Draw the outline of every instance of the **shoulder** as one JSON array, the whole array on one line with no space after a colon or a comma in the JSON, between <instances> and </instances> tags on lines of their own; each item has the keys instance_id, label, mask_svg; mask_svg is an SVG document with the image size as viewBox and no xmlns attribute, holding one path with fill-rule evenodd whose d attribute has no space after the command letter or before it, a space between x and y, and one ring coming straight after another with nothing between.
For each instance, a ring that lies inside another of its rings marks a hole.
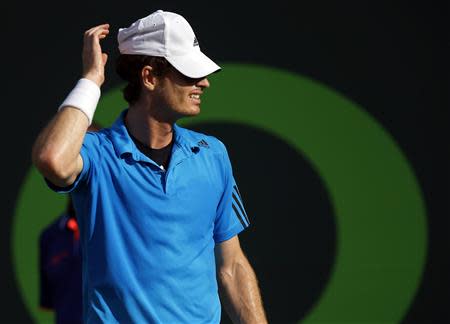
<instances>
[{"instance_id":1,"label":"shoulder","mask_svg":"<svg viewBox=\"0 0 450 324\"><path fill-rule=\"evenodd\" d=\"M184 135L183 133L184 138L190 142L192 146L197 147L196 151L200 152L199 156L202 156L205 160L203 161L209 161L216 165L222 176L230 174L232 168L231 164L225 144L219 139L217 137L202 133L187 129L183 129Z\"/></svg>"},{"instance_id":2,"label":"shoulder","mask_svg":"<svg viewBox=\"0 0 450 324\"><path fill-rule=\"evenodd\" d=\"M105 128L95 132L88 131L85 136L83 143L83 148L88 152L92 153L97 152L97 154L101 154L105 151L112 150L114 146L113 144L115 135L113 131L109 128Z\"/></svg>"},{"instance_id":3,"label":"shoulder","mask_svg":"<svg viewBox=\"0 0 450 324\"><path fill-rule=\"evenodd\" d=\"M226 149L225 145L221 140L214 136L195 131L185 128L179 127L178 125L177 130L183 133L181 135L191 143L197 146L201 149L202 148L207 148L212 153L217 153L222 154L226 153Z\"/></svg>"},{"instance_id":4,"label":"shoulder","mask_svg":"<svg viewBox=\"0 0 450 324\"><path fill-rule=\"evenodd\" d=\"M86 135L84 141L85 144L96 144L98 145L110 141L109 138L111 135L111 129L107 128L105 128L95 132L91 131L86 132Z\"/></svg>"}]
</instances>

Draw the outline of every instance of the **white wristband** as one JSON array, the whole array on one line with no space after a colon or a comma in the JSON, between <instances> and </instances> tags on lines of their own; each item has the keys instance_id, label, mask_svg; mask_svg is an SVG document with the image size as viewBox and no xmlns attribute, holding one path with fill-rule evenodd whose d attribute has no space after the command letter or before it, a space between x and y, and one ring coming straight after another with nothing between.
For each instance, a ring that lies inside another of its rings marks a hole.
<instances>
[{"instance_id":1,"label":"white wristband","mask_svg":"<svg viewBox=\"0 0 450 324\"><path fill-rule=\"evenodd\" d=\"M82 111L87 117L89 121L89 125L91 125L94 113L96 109L101 93L99 86L94 82L85 78L81 78L78 82L74 88L69 94L61 105L59 106L58 111L68 106L76 108Z\"/></svg>"}]
</instances>

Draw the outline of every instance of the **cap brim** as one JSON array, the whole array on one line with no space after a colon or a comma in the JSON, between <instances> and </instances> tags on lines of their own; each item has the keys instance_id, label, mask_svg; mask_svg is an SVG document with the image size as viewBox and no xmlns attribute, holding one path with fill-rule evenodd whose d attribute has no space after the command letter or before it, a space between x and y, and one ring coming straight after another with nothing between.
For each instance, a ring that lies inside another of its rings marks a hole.
<instances>
[{"instance_id":1,"label":"cap brim","mask_svg":"<svg viewBox=\"0 0 450 324\"><path fill-rule=\"evenodd\" d=\"M217 64L200 51L195 50L186 55L178 56L166 57L167 61L176 69L181 73L186 76L192 78L201 78L206 76L221 69Z\"/></svg>"}]
</instances>

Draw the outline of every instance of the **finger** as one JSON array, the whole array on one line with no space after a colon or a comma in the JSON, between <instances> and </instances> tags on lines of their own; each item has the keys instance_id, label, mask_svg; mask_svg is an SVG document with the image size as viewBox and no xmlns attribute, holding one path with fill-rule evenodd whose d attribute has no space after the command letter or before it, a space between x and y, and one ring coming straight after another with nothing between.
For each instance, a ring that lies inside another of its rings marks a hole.
<instances>
[{"instance_id":1,"label":"finger","mask_svg":"<svg viewBox=\"0 0 450 324\"><path fill-rule=\"evenodd\" d=\"M91 37L93 39L104 38L109 34L109 30L105 29L94 30L90 35L89 33L88 37Z\"/></svg>"},{"instance_id":2,"label":"finger","mask_svg":"<svg viewBox=\"0 0 450 324\"><path fill-rule=\"evenodd\" d=\"M92 31L91 31L84 36L86 37L90 37L97 36L101 34L108 34L109 32L109 30L107 29L97 29Z\"/></svg>"},{"instance_id":3,"label":"finger","mask_svg":"<svg viewBox=\"0 0 450 324\"><path fill-rule=\"evenodd\" d=\"M109 30L106 29L102 30L100 29L95 31L90 34L85 36L85 44L89 46L95 46L99 45L99 41L102 39L106 38L109 33Z\"/></svg>"},{"instance_id":4,"label":"finger","mask_svg":"<svg viewBox=\"0 0 450 324\"><path fill-rule=\"evenodd\" d=\"M100 34L105 34L105 35L109 34L110 30L109 32L109 29L102 29L104 30L100 30L99 33Z\"/></svg>"},{"instance_id":5,"label":"finger","mask_svg":"<svg viewBox=\"0 0 450 324\"><path fill-rule=\"evenodd\" d=\"M102 25L96 27L89 31L91 32L88 33L92 34L96 33L100 31L109 31L109 25L104 26Z\"/></svg>"},{"instance_id":6,"label":"finger","mask_svg":"<svg viewBox=\"0 0 450 324\"><path fill-rule=\"evenodd\" d=\"M103 24L95 26L87 30L86 33L100 28L104 28L108 29L110 26L110 25L106 23L107 24Z\"/></svg>"},{"instance_id":7,"label":"finger","mask_svg":"<svg viewBox=\"0 0 450 324\"><path fill-rule=\"evenodd\" d=\"M101 37L105 37L109 34L109 30L104 30L96 32L92 35L94 36Z\"/></svg>"},{"instance_id":8,"label":"finger","mask_svg":"<svg viewBox=\"0 0 450 324\"><path fill-rule=\"evenodd\" d=\"M85 36L89 36L100 30L105 31L103 30L108 30L109 32L109 24L104 24L100 25L93 27L85 32Z\"/></svg>"}]
</instances>

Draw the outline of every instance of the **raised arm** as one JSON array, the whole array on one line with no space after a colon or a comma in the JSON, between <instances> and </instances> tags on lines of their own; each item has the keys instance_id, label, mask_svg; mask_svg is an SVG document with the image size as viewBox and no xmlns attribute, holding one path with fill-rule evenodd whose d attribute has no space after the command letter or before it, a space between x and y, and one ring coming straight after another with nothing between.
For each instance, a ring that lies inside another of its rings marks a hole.
<instances>
[{"instance_id":1,"label":"raised arm","mask_svg":"<svg viewBox=\"0 0 450 324\"><path fill-rule=\"evenodd\" d=\"M215 250L217 270L217 275L219 286L220 295L225 308L233 323L248 323L263 324L267 322L255 273L241 249L237 235L231 239L216 245Z\"/></svg>"},{"instance_id":2,"label":"raised arm","mask_svg":"<svg viewBox=\"0 0 450 324\"><path fill-rule=\"evenodd\" d=\"M101 51L100 41L109 34L109 24L104 24L92 28L85 32L82 52L83 66L83 78L65 101L55 116L39 134L33 146L32 157L33 162L40 172L55 185L63 187L71 185L82 170L83 162L80 153L81 146L95 109L100 92L99 88L104 83L104 69L107 59L107 55Z\"/></svg>"}]
</instances>

